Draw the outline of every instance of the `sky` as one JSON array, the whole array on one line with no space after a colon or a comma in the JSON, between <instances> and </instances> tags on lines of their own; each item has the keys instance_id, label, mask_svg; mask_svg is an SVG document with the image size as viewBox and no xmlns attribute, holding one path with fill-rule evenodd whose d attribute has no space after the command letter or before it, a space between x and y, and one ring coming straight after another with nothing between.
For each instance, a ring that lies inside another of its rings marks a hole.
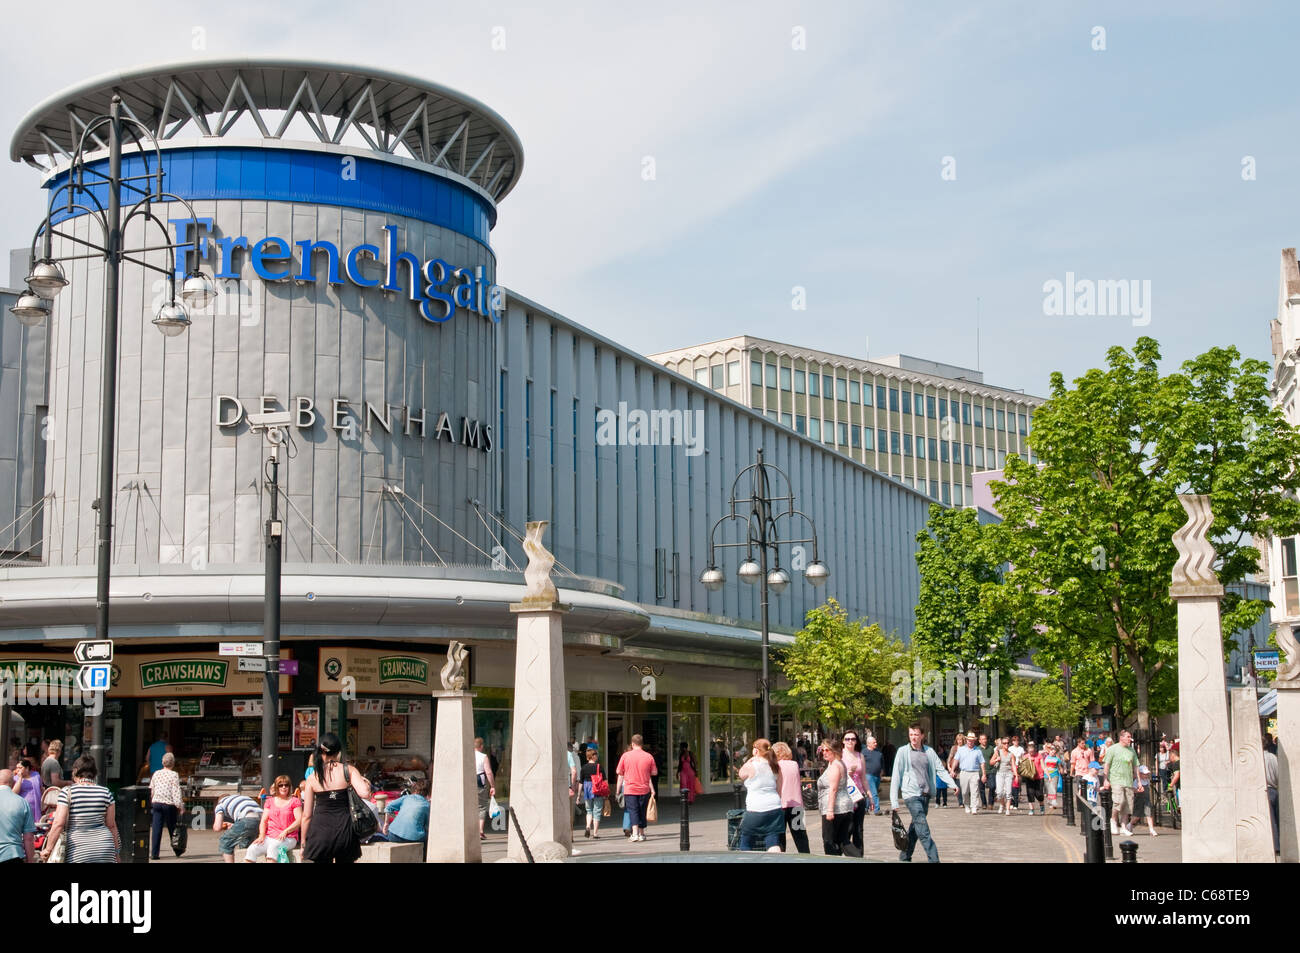
<instances>
[{"instance_id":1,"label":"sky","mask_svg":"<svg viewBox=\"0 0 1300 953\"><path fill-rule=\"evenodd\" d=\"M105 72L205 57L280 56L380 67L440 83L484 102L512 124L524 144L523 178L501 203L493 240L500 283L628 347L649 354L745 333L862 358L900 353L983 370L987 382L1044 396L1053 370L1071 380L1144 333L1160 341L1167 369L1213 346L1235 345L1243 355L1268 360L1282 249L1300 244L1300 139L1292 50L1300 13L1288 3L881 2L581 4L461 3L132 3L129 18L118 6L74 1L59 8L58 20L77 27L54 41L47 8L32 3L6 11L11 35L48 38L8 44L0 127L10 136L28 110L55 92ZM0 170L0 240L6 248L26 246L44 211L35 169L8 162ZM1132 295L1122 315L1075 297L1090 282L1123 282ZM1052 281L1069 290L1072 308L1053 305Z\"/></svg>"}]
</instances>

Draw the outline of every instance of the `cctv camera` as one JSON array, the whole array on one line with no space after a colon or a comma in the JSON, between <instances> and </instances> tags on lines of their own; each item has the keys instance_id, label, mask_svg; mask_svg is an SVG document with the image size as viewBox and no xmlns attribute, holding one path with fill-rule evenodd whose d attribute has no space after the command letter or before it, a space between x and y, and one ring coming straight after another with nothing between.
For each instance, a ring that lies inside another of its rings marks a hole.
<instances>
[{"instance_id":1,"label":"cctv camera","mask_svg":"<svg viewBox=\"0 0 1300 953\"><path fill-rule=\"evenodd\" d=\"M287 411L248 414L247 419L251 427L256 429L269 427L288 426L292 421L292 414Z\"/></svg>"}]
</instances>

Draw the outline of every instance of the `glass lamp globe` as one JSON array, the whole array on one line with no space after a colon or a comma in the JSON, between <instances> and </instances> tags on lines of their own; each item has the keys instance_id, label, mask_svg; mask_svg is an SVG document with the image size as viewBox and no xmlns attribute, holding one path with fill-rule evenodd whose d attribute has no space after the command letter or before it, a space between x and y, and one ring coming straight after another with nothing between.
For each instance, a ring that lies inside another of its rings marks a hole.
<instances>
[{"instance_id":1,"label":"glass lamp globe","mask_svg":"<svg viewBox=\"0 0 1300 953\"><path fill-rule=\"evenodd\" d=\"M710 591L717 591L721 589L725 582L725 577L721 570L715 566L711 566L703 571L700 578L701 583Z\"/></svg>"},{"instance_id":2,"label":"glass lamp globe","mask_svg":"<svg viewBox=\"0 0 1300 953\"><path fill-rule=\"evenodd\" d=\"M49 260L43 260L36 263L27 279L28 287L39 296L48 300L54 299L57 295L68 283L61 266L56 262Z\"/></svg>"},{"instance_id":3,"label":"glass lamp globe","mask_svg":"<svg viewBox=\"0 0 1300 953\"><path fill-rule=\"evenodd\" d=\"M813 586L821 586L825 584L829 577L829 571L825 564L819 560L814 560L805 570L804 576Z\"/></svg>"},{"instance_id":4,"label":"glass lamp globe","mask_svg":"<svg viewBox=\"0 0 1300 953\"><path fill-rule=\"evenodd\" d=\"M770 590L777 595L781 594L790 584L790 576L784 569L777 567L770 571L767 577L767 583Z\"/></svg>"},{"instance_id":5,"label":"glass lamp globe","mask_svg":"<svg viewBox=\"0 0 1300 953\"><path fill-rule=\"evenodd\" d=\"M742 581L748 584L755 584L761 576L761 568L757 562L751 558L747 558L738 567L737 574Z\"/></svg>"},{"instance_id":6,"label":"glass lamp globe","mask_svg":"<svg viewBox=\"0 0 1300 953\"><path fill-rule=\"evenodd\" d=\"M18 296L17 300L10 310L24 326L33 326L40 324L50 314L50 308L47 300L34 292L28 291Z\"/></svg>"},{"instance_id":7,"label":"glass lamp globe","mask_svg":"<svg viewBox=\"0 0 1300 953\"><path fill-rule=\"evenodd\" d=\"M215 285L208 276L200 272L191 272L184 280L180 294L182 301L189 307L201 310L216 298L217 292Z\"/></svg>"},{"instance_id":8,"label":"glass lamp globe","mask_svg":"<svg viewBox=\"0 0 1300 953\"><path fill-rule=\"evenodd\" d=\"M191 323L185 310L179 303L172 301L162 305L153 323L165 336L174 337L184 333L189 327Z\"/></svg>"}]
</instances>

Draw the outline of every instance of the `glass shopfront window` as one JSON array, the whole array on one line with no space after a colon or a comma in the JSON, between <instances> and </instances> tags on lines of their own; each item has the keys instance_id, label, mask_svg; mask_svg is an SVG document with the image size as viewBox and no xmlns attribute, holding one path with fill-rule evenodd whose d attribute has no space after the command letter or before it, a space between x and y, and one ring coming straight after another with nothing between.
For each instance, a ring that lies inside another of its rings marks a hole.
<instances>
[{"instance_id":1,"label":"glass shopfront window","mask_svg":"<svg viewBox=\"0 0 1300 953\"><path fill-rule=\"evenodd\" d=\"M755 731L754 698L711 698L709 702L709 780L714 783L725 783L733 781L739 768L749 757L752 744L756 737Z\"/></svg>"},{"instance_id":2,"label":"glass shopfront window","mask_svg":"<svg viewBox=\"0 0 1300 953\"><path fill-rule=\"evenodd\" d=\"M484 739L484 750L488 756L494 771L498 797L509 797L511 734L511 722L513 703L513 688L474 687L476 696L472 701L474 717L474 735Z\"/></svg>"},{"instance_id":3,"label":"glass shopfront window","mask_svg":"<svg viewBox=\"0 0 1300 953\"><path fill-rule=\"evenodd\" d=\"M696 696L672 696L670 704L671 710L671 719L672 743L670 761L670 786L675 790L680 788L679 767L681 746L685 744L693 756L699 772L703 771L701 753L699 749L701 733L701 699Z\"/></svg>"},{"instance_id":4,"label":"glass shopfront window","mask_svg":"<svg viewBox=\"0 0 1300 953\"><path fill-rule=\"evenodd\" d=\"M586 745L595 744L599 752L602 748L606 723L605 712L605 698L603 692L570 692L569 711L569 741L579 743L581 760L584 764Z\"/></svg>"}]
</instances>

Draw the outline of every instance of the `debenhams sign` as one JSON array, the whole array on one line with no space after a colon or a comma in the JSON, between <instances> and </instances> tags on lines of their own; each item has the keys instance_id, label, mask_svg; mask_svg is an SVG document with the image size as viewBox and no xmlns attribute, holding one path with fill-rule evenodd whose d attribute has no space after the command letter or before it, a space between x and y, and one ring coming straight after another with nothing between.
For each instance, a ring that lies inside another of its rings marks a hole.
<instances>
[{"instance_id":1,"label":"debenhams sign","mask_svg":"<svg viewBox=\"0 0 1300 953\"><path fill-rule=\"evenodd\" d=\"M292 397L288 406L292 419L292 425L300 429L311 429L323 417L327 428L339 432L347 439L356 439L359 419L363 433L370 434L375 426L392 435L395 429L402 435L442 440L488 452L492 450L492 427L466 417L455 418L444 411L432 416L425 408L413 408L405 405L377 404L367 401L354 403L347 398L337 397L331 400L327 409L317 407L312 397ZM239 398L229 395L218 395L215 425L223 430L238 427L250 412ZM261 395L252 405L251 413L277 413L279 398L270 395Z\"/></svg>"}]
</instances>

